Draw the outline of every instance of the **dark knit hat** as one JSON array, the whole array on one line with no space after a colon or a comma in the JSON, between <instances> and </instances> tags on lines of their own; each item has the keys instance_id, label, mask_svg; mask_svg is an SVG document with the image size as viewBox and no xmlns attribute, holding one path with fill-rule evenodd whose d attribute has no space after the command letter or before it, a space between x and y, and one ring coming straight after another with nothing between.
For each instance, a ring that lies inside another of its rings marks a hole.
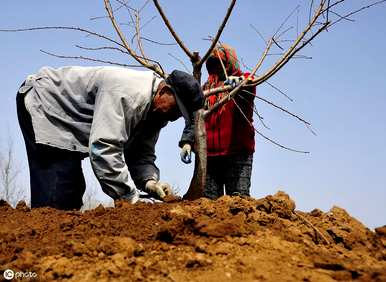
<instances>
[{"instance_id":1,"label":"dark knit hat","mask_svg":"<svg viewBox=\"0 0 386 282\"><path fill-rule=\"evenodd\" d=\"M203 92L201 86L197 80L191 75L185 72L177 70L175 70L166 78L166 83L170 85L174 89L177 104L185 120L185 124L190 124L192 120L193 114L194 112L203 107L204 101L204 97Z\"/></svg>"}]
</instances>

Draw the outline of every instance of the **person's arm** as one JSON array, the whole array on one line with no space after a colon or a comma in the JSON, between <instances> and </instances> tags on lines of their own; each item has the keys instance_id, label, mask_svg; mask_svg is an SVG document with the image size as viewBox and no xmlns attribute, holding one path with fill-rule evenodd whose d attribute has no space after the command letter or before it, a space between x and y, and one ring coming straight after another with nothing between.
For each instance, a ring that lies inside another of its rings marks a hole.
<instances>
[{"instance_id":1,"label":"person's arm","mask_svg":"<svg viewBox=\"0 0 386 282\"><path fill-rule=\"evenodd\" d=\"M93 170L101 185L103 191L113 199L117 199L124 195L133 193L136 189L129 186L129 172L123 156L123 147L129 138L131 129L136 120L135 109L130 108L130 104L126 99L121 92L102 92L97 95L95 106L89 141L89 151L90 159Z\"/></svg>"},{"instance_id":2,"label":"person's arm","mask_svg":"<svg viewBox=\"0 0 386 282\"><path fill-rule=\"evenodd\" d=\"M124 154L126 163L130 172L132 178L134 182L139 189L144 190L146 182L149 180L159 181L159 170L155 163L156 158L155 151L155 145L157 141L159 136L160 128L155 128L149 124L146 125L142 124L140 129L136 129L139 131L134 138L127 148L124 149Z\"/></svg>"},{"instance_id":3,"label":"person's arm","mask_svg":"<svg viewBox=\"0 0 386 282\"><path fill-rule=\"evenodd\" d=\"M160 129L166 125L166 123L160 124L156 121L151 122L147 121L138 128L133 141L127 147L124 151L125 159L131 175L137 187L153 197L162 199L167 195L173 194L171 186L167 183L159 181L159 170L155 163L156 158L155 151L155 145L159 136Z\"/></svg>"}]
</instances>

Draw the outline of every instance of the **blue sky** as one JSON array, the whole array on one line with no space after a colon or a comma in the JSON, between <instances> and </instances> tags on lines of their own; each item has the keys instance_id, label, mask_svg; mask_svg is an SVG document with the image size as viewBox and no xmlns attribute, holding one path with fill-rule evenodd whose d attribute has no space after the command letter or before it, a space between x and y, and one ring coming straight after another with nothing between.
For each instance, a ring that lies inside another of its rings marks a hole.
<instances>
[{"instance_id":1,"label":"blue sky","mask_svg":"<svg viewBox=\"0 0 386 282\"><path fill-rule=\"evenodd\" d=\"M327 211L334 205L339 205L371 228L386 224L386 124L386 84L385 73L386 57L384 53L386 46L386 3L354 16L355 22L344 21L319 37L301 53L310 56L313 60L293 60L269 81L294 99L292 103L265 85L258 88L258 94L304 117L311 122L318 136L312 135L304 126L292 118L260 102L255 103L271 129L266 131L256 120L255 126L265 134L286 145L311 152L308 156L283 150L256 136L256 150L254 158L251 193L256 197L262 197L280 190L286 191L297 202L297 208L306 211L317 208ZM86 65L96 65L90 62L54 58L41 53L40 49L66 55L86 55L130 63L129 58L113 53L86 53L76 48L75 44L92 47L103 46L104 42L75 32L61 31L40 31L17 33L0 33L0 78L1 83L0 124L1 132L0 141L4 141L9 133L14 139L20 161L27 167L23 141L18 128L15 106L15 95L18 87L27 74L36 72L41 66ZM91 17L104 15L103 1L82 0L54 1L43 0L27 1L3 0L0 15L0 28L15 28L39 26L75 26L87 28L115 37L111 26L107 20L89 21ZM264 48L264 44L249 25L253 24L266 38L273 34L286 16L299 4L299 23L303 26L308 16L308 1L260 1L247 0L238 2L221 40L234 46L247 65L253 68ZM205 52L209 44L204 38L214 34L226 10L228 1L177 1L166 0L160 1L177 32L192 51ZM180 120L163 130L156 148L162 179L172 184L184 193L189 183L194 166L181 164L177 145L184 122ZM168 52L190 64L184 54L175 46L162 46L146 43L145 48L149 56L159 61L168 72L182 67ZM164 42L173 42L159 16L143 29L143 36ZM143 10L142 21L145 22L157 13L151 3ZM346 9L354 9L372 1L350 0L346 5ZM139 8L144 1L133 1L132 5ZM288 33L288 38L294 39L295 28ZM287 23L296 27L296 16ZM87 167L87 178L92 179L92 175Z\"/></svg>"}]
</instances>

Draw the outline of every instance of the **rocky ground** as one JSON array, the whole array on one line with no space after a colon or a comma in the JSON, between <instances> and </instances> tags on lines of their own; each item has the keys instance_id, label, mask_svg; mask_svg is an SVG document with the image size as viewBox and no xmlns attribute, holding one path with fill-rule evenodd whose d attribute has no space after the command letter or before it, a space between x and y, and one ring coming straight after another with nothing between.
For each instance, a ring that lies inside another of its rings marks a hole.
<instances>
[{"instance_id":1,"label":"rocky ground","mask_svg":"<svg viewBox=\"0 0 386 282\"><path fill-rule=\"evenodd\" d=\"M163 204L140 204L132 205L118 201L115 208L99 208L82 213L77 211L66 212L48 208L31 209L20 203L15 210L4 202L0 202L0 270L11 269L15 271L36 272L38 281L218 281L352 281L386 281L386 226L371 231L341 208L335 207L325 213L317 209L307 213L296 211L294 202L282 191L275 195L256 200L256 199L225 196L215 201L204 199Z\"/></svg>"}]
</instances>

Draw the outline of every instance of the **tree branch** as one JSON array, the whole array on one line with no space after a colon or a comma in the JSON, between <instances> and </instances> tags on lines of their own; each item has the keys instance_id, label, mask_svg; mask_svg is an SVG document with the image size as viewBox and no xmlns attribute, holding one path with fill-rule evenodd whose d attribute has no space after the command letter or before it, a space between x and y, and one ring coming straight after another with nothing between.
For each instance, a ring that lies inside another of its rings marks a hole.
<instances>
[{"instance_id":1,"label":"tree branch","mask_svg":"<svg viewBox=\"0 0 386 282\"><path fill-rule=\"evenodd\" d=\"M221 106L226 103L234 97L241 89L252 81L252 77L254 76L256 72L262 64L267 55L267 54L272 46L273 42L272 38L268 43L268 44L264 52L259 61L255 67L252 71L248 79L246 79L243 81L237 86L228 94L223 97L210 108L205 114L205 116L209 115L211 112L215 111ZM229 88L232 89L232 88L233 87Z\"/></svg>"},{"instance_id":2,"label":"tree branch","mask_svg":"<svg viewBox=\"0 0 386 282\"><path fill-rule=\"evenodd\" d=\"M120 66L127 67L145 67L142 65L132 65L115 62L106 60L97 59L89 57L79 56L74 56L60 55L56 54L40 49L41 52L48 55L58 58L65 59L74 59L90 61L95 62L103 63L107 64Z\"/></svg>"},{"instance_id":3,"label":"tree branch","mask_svg":"<svg viewBox=\"0 0 386 282\"><path fill-rule=\"evenodd\" d=\"M312 130L311 125L312 124L299 116L287 110L282 107L277 105L270 101L249 91L244 89L244 92L254 96L255 98L264 102L275 108L280 110L293 117L297 119L301 122L305 124L307 127L312 133L312 134L316 135L316 133Z\"/></svg>"},{"instance_id":4,"label":"tree branch","mask_svg":"<svg viewBox=\"0 0 386 282\"><path fill-rule=\"evenodd\" d=\"M142 57L146 58L145 52L144 51L140 34L140 19L139 12L137 11L135 11L135 25L137 41L138 47L141 53ZM149 63L147 59L145 59L146 63Z\"/></svg>"},{"instance_id":5,"label":"tree branch","mask_svg":"<svg viewBox=\"0 0 386 282\"><path fill-rule=\"evenodd\" d=\"M258 118L260 122L263 126L264 127L269 130L270 130L270 127L269 127L265 124L264 119L260 114L257 109L256 105L253 103L251 104L249 100L248 100L244 97L241 95L239 95L238 98L240 98L244 101L251 107L253 111L256 115Z\"/></svg>"},{"instance_id":6,"label":"tree branch","mask_svg":"<svg viewBox=\"0 0 386 282\"><path fill-rule=\"evenodd\" d=\"M366 6L361 7L361 8L354 11L344 16L342 16L337 20L331 23L329 26L330 27L336 24L342 20L345 19L364 10L379 4L386 2L386 0L381 0L376 2L375 2Z\"/></svg>"},{"instance_id":7,"label":"tree branch","mask_svg":"<svg viewBox=\"0 0 386 282\"><path fill-rule=\"evenodd\" d=\"M75 47L76 47L83 50L92 51L109 50L119 51L120 52L124 54L129 54L128 52L119 48L111 46L93 47L89 47L81 46L76 44Z\"/></svg>"},{"instance_id":8,"label":"tree branch","mask_svg":"<svg viewBox=\"0 0 386 282\"><path fill-rule=\"evenodd\" d=\"M172 35L178 44L183 50L190 59L193 60L195 57L192 53L185 45L174 30L164 12L159 4L158 0L153 0L154 4L155 5L165 24Z\"/></svg>"},{"instance_id":9,"label":"tree branch","mask_svg":"<svg viewBox=\"0 0 386 282\"><path fill-rule=\"evenodd\" d=\"M110 2L109 0L104 0L105 8L112 24L124 47L136 61L145 67L155 72L161 76L161 77L165 77L166 75L161 68L160 69L158 65L152 65L147 62L147 58L142 58L137 55L131 48L124 35L114 17Z\"/></svg>"},{"instance_id":10,"label":"tree branch","mask_svg":"<svg viewBox=\"0 0 386 282\"><path fill-rule=\"evenodd\" d=\"M187 72L191 72L189 70L182 60L173 55L174 54L168 53L169 57L170 56L179 62L184 68Z\"/></svg>"},{"instance_id":11,"label":"tree branch","mask_svg":"<svg viewBox=\"0 0 386 282\"><path fill-rule=\"evenodd\" d=\"M280 59L268 70L261 76L252 82L253 85L258 85L267 80L275 74L279 70L299 51L318 35L327 28L328 24L329 23L325 23L316 33L312 35L309 39L302 43L302 40L311 29L317 20L320 16L323 10L323 5L324 1L322 1L316 13L311 21L305 29L298 37L292 45ZM301 43L300 47L297 46Z\"/></svg>"},{"instance_id":12,"label":"tree branch","mask_svg":"<svg viewBox=\"0 0 386 282\"><path fill-rule=\"evenodd\" d=\"M248 119L239 106L236 102L234 98L232 98L232 100L235 104L238 109L246 120L255 131L255 132L266 140L275 145L283 149L288 150L294 152L307 154L310 152L295 149L285 146L270 138L266 136L259 131L253 126L252 122L248 120Z\"/></svg>"},{"instance_id":13,"label":"tree branch","mask_svg":"<svg viewBox=\"0 0 386 282\"><path fill-rule=\"evenodd\" d=\"M267 81L264 82L269 85L272 88L278 92L292 102L295 101L290 97L277 87L271 83Z\"/></svg>"},{"instance_id":14,"label":"tree branch","mask_svg":"<svg viewBox=\"0 0 386 282\"><path fill-rule=\"evenodd\" d=\"M69 30L82 32L96 37L101 38L125 48L125 46L113 39L102 34L97 33L83 28L68 26L44 26L42 27L23 28L17 29L0 29L0 32L22 32L29 31L50 30Z\"/></svg>"},{"instance_id":15,"label":"tree branch","mask_svg":"<svg viewBox=\"0 0 386 282\"><path fill-rule=\"evenodd\" d=\"M156 45L169 46L174 46L178 44L174 43L168 43L160 42L150 39L149 39L145 37L141 37L142 40L147 41L151 43L158 44Z\"/></svg>"},{"instance_id":16,"label":"tree branch","mask_svg":"<svg viewBox=\"0 0 386 282\"><path fill-rule=\"evenodd\" d=\"M232 0L225 16L218 30L216 35L213 40L211 45L204 56L201 59L198 64L199 65L201 66L208 58L212 52L216 45L222 33L229 18L236 3L236 0Z\"/></svg>"}]
</instances>

